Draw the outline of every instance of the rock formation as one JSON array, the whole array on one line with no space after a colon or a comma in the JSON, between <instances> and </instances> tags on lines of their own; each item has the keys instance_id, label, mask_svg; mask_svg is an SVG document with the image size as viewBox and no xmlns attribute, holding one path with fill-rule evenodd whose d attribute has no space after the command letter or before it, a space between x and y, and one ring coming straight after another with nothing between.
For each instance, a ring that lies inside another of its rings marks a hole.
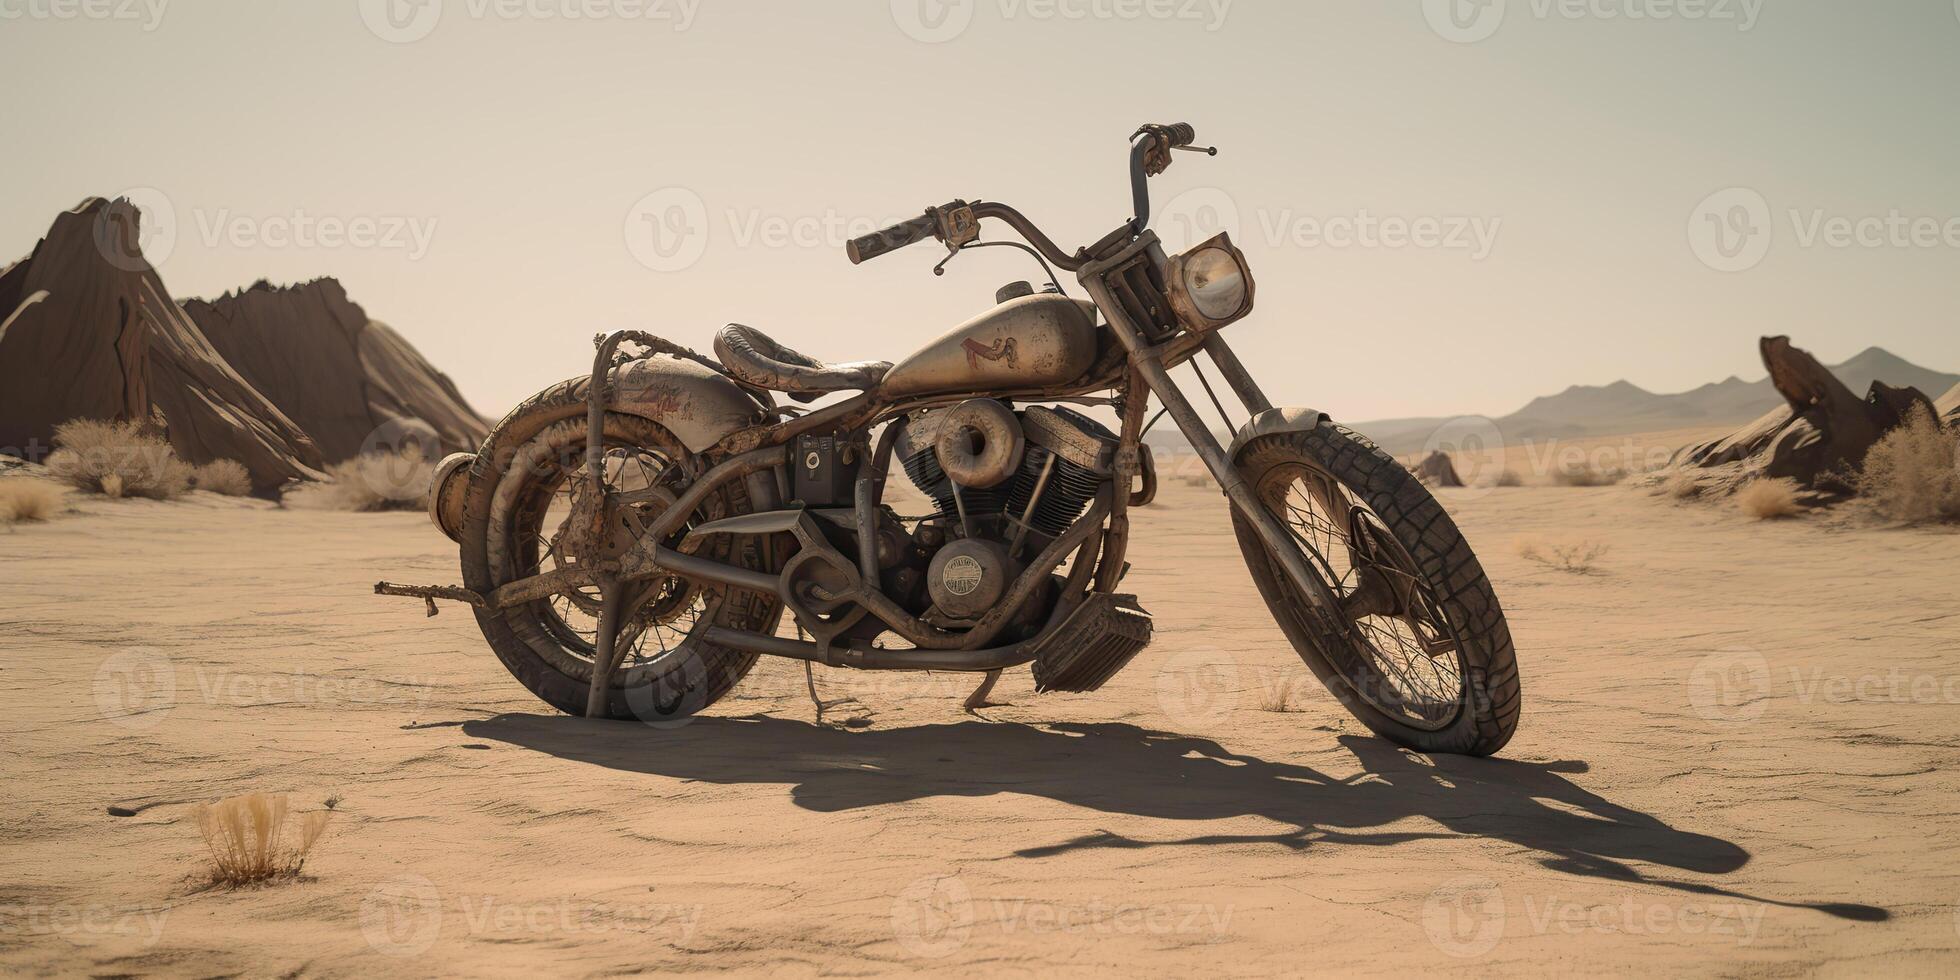
<instances>
[{"instance_id":1,"label":"rock formation","mask_svg":"<svg viewBox=\"0 0 1960 980\"><path fill-rule=\"evenodd\" d=\"M1813 501L1849 493L1843 478L1861 464L1866 454L1885 432L1903 422L1918 405L1932 411L1935 404L1917 389L1874 381L1861 399L1810 354L1792 345L1787 337L1763 337L1759 350L1775 387L1787 402L1726 438L1681 449L1670 463L1672 471L1703 471L1703 493L1729 491L1756 477L1792 479L1811 492Z\"/></svg>"},{"instance_id":2,"label":"rock formation","mask_svg":"<svg viewBox=\"0 0 1960 980\"><path fill-rule=\"evenodd\" d=\"M1412 471L1422 482L1430 486L1450 488L1461 487L1465 485L1455 469L1451 459L1446 453L1438 450L1432 452L1415 466Z\"/></svg>"},{"instance_id":3,"label":"rock formation","mask_svg":"<svg viewBox=\"0 0 1960 980\"><path fill-rule=\"evenodd\" d=\"M320 479L325 465L432 431L443 449L475 448L488 428L452 383L390 327L371 320L332 278L283 289L263 283L210 302L175 303L140 249L140 213L126 200L90 199L58 217L30 257L0 272L0 452L36 461L49 450L55 425L76 418L159 421L177 454L194 464L229 458L247 466L256 492L273 493L292 479Z\"/></svg>"},{"instance_id":4,"label":"rock formation","mask_svg":"<svg viewBox=\"0 0 1960 980\"><path fill-rule=\"evenodd\" d=\"M418 419L432 429L445 451L476 448L487 432L486 423L467 404L453 383L387 325L373 320L330 278L290 287L276 287L263 282L213 301L189 300L183 307L226 360L312 437L329 464L378 448L375 439L390 440L394 422L413 426Z\"/></svg>"},{"instance_id":5,"label":"rock formation","mask_svg":"<svg viewBox=\"0 0 1960 980\"><path fill-rule=\"evenodd\" d=\"M266 492L293 478L318 478L323 459L309 436L224 361L190 318L175 303L139 248L140 214L128 201L92 198L59 216L32 254L0 275L0 434L0 451L35 459L48 449L55 424L77 417L146 420L159 415L178 454L194 464L232 458L249 468L256 488Z\"/></svg>"}]
</instances>

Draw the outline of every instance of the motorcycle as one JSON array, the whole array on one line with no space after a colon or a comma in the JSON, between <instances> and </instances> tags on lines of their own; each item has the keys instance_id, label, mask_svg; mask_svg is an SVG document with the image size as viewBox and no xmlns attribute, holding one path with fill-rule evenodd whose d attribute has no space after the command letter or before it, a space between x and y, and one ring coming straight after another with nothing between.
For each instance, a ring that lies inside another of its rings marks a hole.
<instances>
[{"instance_id":1,"label":"motorcycle","mask_svg":"<svg viewBox=\"0 0 1960 980\"><path fill-rule=\"evenodd\" d=\"M1132 511L1154 499L1157 473L1144 431L1168 413L1228 498L1237 541L1267 607L1297 653L1340 702L1374 732L1417 751L1492 754L1514 734L1522 702L1513 646L1497 597L1467 541L1421 481L1370 442L1316 410L1273 406L1220 332L1252 311L1255 285L1244 255L1225 233L1171 256L1149 227L1148 179L1167 170L1175 152L1200 151L1190 124L1144 125L1130 139L1133 216L1092 244L1066 252L1019 211L1000 202L955 200L846 245L853 265L931 239L948 249L936 271L968 248L1006 244L1030 253L1047 275L1041 290L1021 281L1001 288L996 304L900 362L824 363L739 323L720 330L710 357L642 331L600 337L592 373L537 393L501 420L476 453L450 455L437 466L430 493L431 519L460 546L463 586L376 585L378 593L471 603L485 639L512 674L542 700L565 713L657 723L684 719L724 697L763 655L861 670L968 671L983 676L972 708L1004 670L1029 664L1038 692L1098 690L1151 643L1153 619L1121 585L1128 566ZM1204 354L1251 417L1221 446L1169 371ZM884 499L894 462L931 503L932 514L903 518ZM998 222L1021 239L981 240L982 222ZM1087 299L1070 296L1053 270L1071 272ZM1113 409L1114 430L1080 408ZM849 397L807 410L801 404L846 391ZM778 635L785 608L797 635Z\"/></svg>"}]
</instances>

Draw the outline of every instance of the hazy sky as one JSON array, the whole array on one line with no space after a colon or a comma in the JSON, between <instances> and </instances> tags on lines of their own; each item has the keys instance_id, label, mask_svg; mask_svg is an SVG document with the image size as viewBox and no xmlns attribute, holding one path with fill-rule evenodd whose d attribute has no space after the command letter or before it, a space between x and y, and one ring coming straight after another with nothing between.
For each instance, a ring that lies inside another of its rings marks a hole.
<instances>
[{"instance_id":1,"label":"hazy sky","mask_svg":"<svg viewBox=\"0 0 1960 980\"><path fill-rule=\"evenodd\" d=\"M1234 228L1258 279L1258 310L1229 333L1277 399L1352 418L1509 411L1548 389L1620 379L1672 391L1735 373L1760 377L1754 337L1784 332L1829 361L1877 344L1935 369L1960 370L1960 116L1960 16L1954 0L1025 0L797 2L714 0L0 0L0 83L7 93L0 263L26 253L56 213L87 196L129 193L162 219L146 242L178 299L332 274L375 317L398 326L489 415L589 365L593 333L638 326L705 350L721 322L747 321L818 357L895 359L990 303L995 286L1037 272L1022 255L999 248L962 256L937 280L928 271L944 251L927 244L854 268L843 258L843 238L957 196L1013 202L1069 247L1097 238L1128 216L1124 138L1142 121L1191 121L1219 156L1184 155L1153 186L1169 243L1220 220Z\"/></svg>"}]
</instances>

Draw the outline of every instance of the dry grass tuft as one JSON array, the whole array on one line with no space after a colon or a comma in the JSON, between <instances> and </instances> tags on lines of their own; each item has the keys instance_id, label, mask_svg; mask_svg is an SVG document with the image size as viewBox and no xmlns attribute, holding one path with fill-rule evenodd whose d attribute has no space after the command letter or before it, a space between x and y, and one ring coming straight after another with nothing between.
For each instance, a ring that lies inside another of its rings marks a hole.
<instances>
[{"instance_id":1,"label":"dry grass tuft","mask_svg":"<svg viewBox=\"0 0 1960 980\"><path fill-rule=\"evenodd\" d=\"M1255 705L1261 711L1281 713L1299 710L1299 698L1302 693L1303 678L1295 674L1282 672L1274 675L1258 686Z\"/></svg>"},{"instance_id":2,"label":"dry grass tuft","mask_svg":"<svg viewBox=\"0 0 1960 980\"><path fill-rule=\"evenodd\" d=\"M1887 433L1868 453L1861 471L1852 481L1859 494L1871 500L1880 513L1895 520L1914 523L1938 520L1960 520L1960 428L1946 427L1923 410L1915 410L1908 422Z\"/></svg>"},{"instance_id":3,"label":"dry grass tuft","mask_svg":"<svg viewBox=\"0 0 1960 980\"><path fill-rule=\"evenodd\" d=\"M24 521L44 521L61 510L64 492L61 487L49 481L28 477L9 477L0 480L0 525Z\"/></svg>"},{"instance_id":4,"label":"dry grass tuft","mask_svg":"<svg viewBox=\"0 0 1960 980\"><path fill-rule=\"evenodd\" d=\"M176 456L169 444L134 422L76 419L55 426L54 439L57 448L45 462L51 475L77 489L113 497L142 497L166 501L184 495L190 488L191 468Z\"/></svg>"},{"instance_id":5,"label":"dry grass tuft","mask_svg":"<svg viewBox=\"0 0 1960 980\"><path fill-rule=\"evenodd\" d=\"M301 508L359 512L420 509L426 506L429 485L433 472L433 462L413 448L399 453L369 454L342 461L328 467L328 482L298 486L288 496L288 502Z\"/></svg>"},{"instance_id":6,"label":"dry grass tuft","mask_svg":"<svg viewBox=\"0 0 1960 980\"><path fill-rule=\"evenodd\" d=\"M1513 470L1505 469L1498 472L1490 482L1491 486L1499 488L1517 488L1523 485L1522 478Z\"/></svg>"},{"instance_id":7,"label":"dry grass tuft","mask_svg":"<svg viewBox=\"0 0 1960 980\"><path fill-rule=\"evenodd\" d=\"M1608 545L1591 539L1579 538L1561 538L1551 539L1530 535L1517 538L1514 545L1517 554L1523 558L1556 570L1582 575L1594 572L1597 561L1610 550Z\"/></svg>"},{"instance_id":8,"label":"dry grass tuft","mask_svg":"<svg viewBox=\"0 0 1960 980\"><path fill-rule=\"evenodd\" d=\"M1602 467L1590 462L1565 465L1552 473L1553 483L1558 486L1571 487L1598 487L1616 484L1624 478L1625 472L1617 468Z\"/></svg>"},{"instance_id":9,"label":"dry grass tuft","mask_svg":"<svg viewBox=\"0 0 1960 980\"><path fill-rule=\"evenodd\" d=\"M1736 494L1737 503L1744 513L1755 518L1765 520L1789 518L1797 516L1803 511L1797 500L1797 486L1794 481L1785 479L1757 479L1745 485Z\"/></svg>"},{"instance_id":10,"label":"dry grass tuft","mask_svg":"<svg viewBox=\"0 0 1960 980\"><path fill-rule=\"evenodd\" d=\"M231 496L247 496L252 492L252 486L249 472L243 464L227 459L220 459L194 467L191 476L191 482L195 489Z\"/></svg>"},{"instance_id":11,"label":"dry grass tuft","mask_svg":"<svg viewBox=\"0 0 1960 980\"><path fill-rule=\"evenodd\" d=\"M297 875L303 866L307 854L321 836L331 815L325 810L297 815L297 839L288 841L287 797L283 794L254 793L199 806L194 813L198 827L211 856L213 885L232 887Z\"/></svg>"},{"instance_id":12,"label":"dry grass tuft","mask_svg":"<svg viewBox=\"0 0 1960 980\"><path fill-rule=\"evenodd\" d=\"M1662 485L1662 491L1665 495L1674 499L1692 499L1701 495L1701 485L1693 473L1681 471L1668 478Z\"/></svg>"}]
</instances>

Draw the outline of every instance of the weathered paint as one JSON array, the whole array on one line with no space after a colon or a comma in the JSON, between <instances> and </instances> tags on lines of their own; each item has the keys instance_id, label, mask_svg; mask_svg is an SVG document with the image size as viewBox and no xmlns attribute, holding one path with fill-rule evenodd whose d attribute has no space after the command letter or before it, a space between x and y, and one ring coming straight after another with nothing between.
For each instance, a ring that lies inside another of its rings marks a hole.
<instances>
[{"instance_id":1,"label":"weathered paint","mask_svg":"<svg viewBox=\"0 0 1960 980\"><path fill-rule=\"evenodd\" d=\"M732 432L755 425L765 420L760 404L730 379L698 363L664 354L633 361L613 371L614 386L609 410L640 416L655 422L673 433L689 451L702 452Z\"/></svg>"},{"instance_id":2,"label":"weathered paint","mask_svg":"<svg viewBox=\"0 0 1960 980\"><path fill-rule=\"evenodd\" d=\"M878 392L884 396L905 396L943 392L1048 387L1076 380L1093 365L1096 353L1095 305L1052 294L1037 294L1011 299L970 320L894 366L885 376Z\"/></svg>"}]
</instances>

